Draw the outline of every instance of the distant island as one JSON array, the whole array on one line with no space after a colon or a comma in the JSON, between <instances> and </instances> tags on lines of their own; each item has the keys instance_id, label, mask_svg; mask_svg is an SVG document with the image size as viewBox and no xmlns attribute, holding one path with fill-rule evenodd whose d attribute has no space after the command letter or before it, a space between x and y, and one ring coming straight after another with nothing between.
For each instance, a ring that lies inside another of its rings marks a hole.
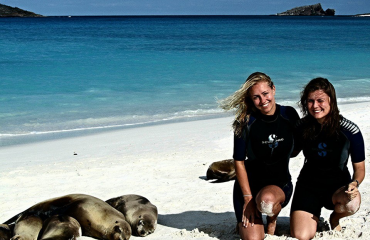
<instances>
[{"instance_id":1,"label":"distant island","mask_svg":"<svg viewBox=\"0 0 370 240\"><path fill-rule=\"evenodd\" d=\"M335 14L335 10L333 9L328 9L324 11L320 3L316 3L318 4L303 6L294 8L284 12L276 14L279 16L334 16Z\"/></svg>"},{"instance_id":2,"label":"distant island","mask_svg":"<svg viewBox=\"0 0 370 240\"><path fill-rule=\"evenodd\" d=\"M42 15L38 14L28 11L16 7L12 7L2 4L0 4L0 17L43 17Z\"/></svg>"}]
</instances>

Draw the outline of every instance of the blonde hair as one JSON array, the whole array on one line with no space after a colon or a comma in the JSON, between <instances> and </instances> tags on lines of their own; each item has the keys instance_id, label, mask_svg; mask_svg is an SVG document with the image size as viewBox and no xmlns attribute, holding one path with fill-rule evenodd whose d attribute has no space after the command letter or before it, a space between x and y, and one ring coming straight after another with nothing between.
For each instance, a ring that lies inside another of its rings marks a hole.
<instances>
[{"instance_id":1,"label":"blonde hair","mask_svg":"<svg viewBox=\"0 0 370 240\"><path fill-rule=\"evenodd\" d=\"M252 101L249 97L249 89L257 83L262 81L266 82L272 89L274 85L269 76L261 72L255 72L250 75L247 79L245 83L234 93L228 97L224 99L219 101L219 107L227 111L234 109L236 109L235 115L235 119L232 125L234 132L237 136L241 136L242 131L245 125L248 123L251 112L256 110L254 105Z\"/></svg>"}]
</instances>

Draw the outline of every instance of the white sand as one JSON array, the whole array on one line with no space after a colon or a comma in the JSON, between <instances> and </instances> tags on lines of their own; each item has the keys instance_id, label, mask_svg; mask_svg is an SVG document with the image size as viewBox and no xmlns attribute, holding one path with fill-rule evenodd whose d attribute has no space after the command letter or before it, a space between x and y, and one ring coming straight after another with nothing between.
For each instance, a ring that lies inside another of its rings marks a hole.
<instances>
[{"instance_id":1,"label":"white sand","mask_svg":"<svg viewBox=\"0 0 370 240\"><path fill-rule=\"evenodd\" d=\"M43 200L72 193L85 193L105 200L114 197L132 193L145 196L159 208L159 223L156 231L145 239L220 239L224 240L239 239L234 233L235 223L232 201L232 190L233 182L213 183L203 180L208 167L212 162L231 158L233 146L231 126L232 117L216 119L177 123L120 130L87 136L48 141L0 148L0 187L1 191L0 222L4 222L14 215ZM368 188L368 173L360 188L362 195L362 205L360 210L354 215L340 222L345 229L341 232L323 231L318 233L315 239L343 239L370 238L370 206ZM365 139L367 163L369 159L370 135L370 119L368 115L370 102L340 105L341 113L360 127ZM281 213L278 220L279 236L266 236L266 239L289 239L289 204ZM290 168L294 182L304 161L301 153L297 158L291 160ZM329 211L323 209L322 216L324 221L328 220ZM91 239L85 236L80 239ZM139 239L137 236L130 239Z\"/></svg>"}]
</instances>

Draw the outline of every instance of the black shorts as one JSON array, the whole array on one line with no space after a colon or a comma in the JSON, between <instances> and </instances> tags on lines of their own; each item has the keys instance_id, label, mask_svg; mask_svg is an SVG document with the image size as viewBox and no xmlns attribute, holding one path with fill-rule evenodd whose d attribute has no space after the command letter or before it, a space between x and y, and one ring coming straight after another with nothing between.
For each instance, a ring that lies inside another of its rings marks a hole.
<instances>
[{"instance_id":1,"label":"black shorts","mask_svg":"<svg viewBox=\"0 0 370 240\"><path fill-rule=\"evenodd\" d=\"M235 180L233 194L233 201L235 214L238 222L241 222L242 220L243 209L244 201L243 193L242 192L239 184L237 180ZM283 209L289 202L292 195L293 189L293 185L291 181L290 181L282 186L276 185L282 189L285 195L285 200L281 205ZM258 193L264 186L255 187L251 186L252 196L256 196Z\"/></svg>"},{"instance_id":2,"label":"black shorts","mask_svg":"<svg viewBox=\"0 0 370 240\"><path fill-rule=\"evenodd\" d=\"M299 210L308 212L319 218L320 217L322 206L329 210L334 210L334 205L332 201L332 196L342 185L335 184L337 185L326 186L322 188L318 189L316 184L308 185L310 184L300 184L298 180L295 190L291 206L291 212Z\"/></svg>"}]
</instances>

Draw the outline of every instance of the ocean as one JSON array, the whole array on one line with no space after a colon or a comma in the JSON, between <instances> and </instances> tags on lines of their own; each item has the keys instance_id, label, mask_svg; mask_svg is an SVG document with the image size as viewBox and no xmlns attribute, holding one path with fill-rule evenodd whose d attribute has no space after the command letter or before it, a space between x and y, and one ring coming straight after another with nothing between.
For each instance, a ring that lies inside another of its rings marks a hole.
<instances>
[{"instance_id":1,"label":"ocean","mask_svg":"<svg viewBox=\"0 0 370 240\"><path fill-rule=\"evenodd\" d=\"M370 101L370 18L336 16L332 17L236 16L102 16L93 17L4 18L0 18L0 147L48 139L86 134L121 128L218 117L229 115L218 108L217 99L225 98L239 88L250 74L256 71L266 72L277 86L276 99L278 103L296 107L302 87L312 78L321 76L329 79L335 86L340 103Z\"/></svg>"}]
</instances>

